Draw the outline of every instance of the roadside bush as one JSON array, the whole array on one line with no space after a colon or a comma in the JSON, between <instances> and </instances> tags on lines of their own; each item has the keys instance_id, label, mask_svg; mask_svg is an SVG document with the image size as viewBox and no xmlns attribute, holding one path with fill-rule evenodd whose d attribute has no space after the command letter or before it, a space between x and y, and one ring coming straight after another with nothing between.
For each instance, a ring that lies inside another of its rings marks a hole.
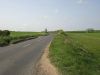
<instances>
[{"instance_id":1,"label":"roadside bush","mask_svg":"<svg viewBox=\"0 0 100 75\"><path fill-rule=\"evenodd\" d=\"M0 29L0 37L2 35L2 31Z\"/></svg>"},{"instance_id":2,"label":"roadside bush","mask_svg":"<svg viewBox=\"0 0 100 75\"><path fill-rule=\"evenodd\" d=\"M67 36L67 34L62 30L58 30L58 34L61 34Z\"/></svg>"},{"instance_id":3,"label":"roadside bush","mask_svg":"<svg viewBox=\"0 0 100 75\"><path fill-rule=\"evenodd\" d=\"M2 31L0 29L0 46L4 46L9 44L11 39L10 36L10 31L6 30Z\"/></svg>"},{"instance_id":4,"label":"roadside bush","mask_svg":"<svg viewBox=\"0 0 100 75\"><path fill-rule=\"evenodd\" d=\"M11 39L10 37L0 37L0 46L4 46L9 44Z\"/></svg>"},{"instance_id":5,"label":"roadside bush","mask_svg":"<svg viewBox=\"0 0 100 75\"><path fill-rule=\"evenodd\" d=\"M10 36L10 31L6 30L2 31L0 29L0 36Z\"/></svg>"},{"instance_id":6,"label":"roadside bush","mask_svg":"<svg viewBox=\"0 0 100 75\"><path fill-rule=\"evenodd\" d=\"M10 31L6 30L4 30L3 33L4 36L10 36Z\"/></svg>"}]
</instances>

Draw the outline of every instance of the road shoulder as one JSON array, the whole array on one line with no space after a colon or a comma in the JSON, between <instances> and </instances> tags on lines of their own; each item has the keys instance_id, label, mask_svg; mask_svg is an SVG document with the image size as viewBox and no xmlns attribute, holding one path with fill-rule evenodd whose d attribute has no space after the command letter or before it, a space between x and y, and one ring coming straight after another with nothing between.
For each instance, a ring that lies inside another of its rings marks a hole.
<instances>
[{"instance_id":1,"label":"road shoulder","mask_svg":"<svg viewBox=\"0 0 100 75\"><path fill-rule=\"evenodd\" d=\"M57 70L54 66L55 65L52 65L48 57L50 44L45 48L45 50L40 60L36 65L36 73L34 74L39 75L58 75L58 71Z\"/></svg>"}]
</instances>

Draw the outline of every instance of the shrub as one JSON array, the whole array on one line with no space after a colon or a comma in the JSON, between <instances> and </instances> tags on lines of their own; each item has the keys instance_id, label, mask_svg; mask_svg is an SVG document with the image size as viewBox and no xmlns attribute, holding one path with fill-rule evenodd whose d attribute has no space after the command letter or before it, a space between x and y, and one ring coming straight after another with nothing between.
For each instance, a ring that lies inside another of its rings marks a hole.
<instances>
[{"instance_id":1,"label":"shrub","mask_svg":"<svg viewBox=\"0 0 100 75\"><path fill-rule=\"evenodd\" d=\"M58 32L57 30L58 34L61 34L67 36L67 34L62 30L58 30Z\"/></svg>"},{"instance_id":2,"label":"shrub","mask_svg":"<svg viewBox=\"0 0 100 75\"><path fill-rule=\"evenodd\" d=\"M10 31L6 30L2 31L0 29L0 36L10 36Z\"/></svg>"},{"instance_id":3,"label":"shrub","mask_svg":"<svg viewBox=\"0 0 100 75\"><path fill-rule=\"evenodd\" d=\"M0 46L4 46L9 44L11 39L10 37L0 37Z\"/></svg>"},{"instance_id":4,"label":"shrub","mask_svg":"<svg viewBox=\"0 0 100 75\"><path fill-rule=\"evenodd\" d=\"M2 35L5 36L9 36L10 35L10 31L6 30L4 30Z\"/></svg>"},{"instance_id":5,"label":"shrub","mask_svg":"<svg viewBox=\"0 0 100 75\"><path fill-rule=\"evenodd\" d=\"M2 31L0 29L0 36L2 36Z\"/></svg>"}]
</instances>

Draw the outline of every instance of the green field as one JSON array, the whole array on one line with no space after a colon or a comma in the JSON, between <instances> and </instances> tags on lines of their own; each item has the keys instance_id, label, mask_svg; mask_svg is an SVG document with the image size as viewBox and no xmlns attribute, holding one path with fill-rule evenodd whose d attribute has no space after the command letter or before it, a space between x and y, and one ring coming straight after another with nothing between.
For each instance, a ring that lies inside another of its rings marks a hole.
<instances>
[{"instance_id":1,"label":"green field","mask_svg":"<svg viewBox=\"0 0 100 75\"><path fill-rule=\"evenodd\" d=\"M54 39L52 43L51 44L50 49L50 53L49 58L50 56L51 61L58 69L61 73L63 75L100 75L100 33L65 33L68 35L61 34L57 34Z\"/></svg>"},{"instance_id":2,"label":"green field","mask_svg":"<svg viewBox=\"0 0 100 75\"><path fill-rule=\"evenodd\" d=\"M16 37L25 36L36 36L45 35L45 33L41 32L11 32L10 36L12 37Z\"/></svg>"},{"instance_id":3,"label":"green field","mask_svg":"<svg viewBox=\"0 0 100 75\"><path fill-rule=\"evenodd\" d=\"M4 46L9 44L11 43L15 44L13 43L16 43L27 40L37 38L38 36L42 36L47 35L46 33L42 32L16 32L12 31L14 32L10 32L10 36L0 36L0 46Z\"/></svg>"},{"instance_id":4,"label":"green field","mask_svg":"<svg viewBox=\"0 0 100 75\"><path fill-rule=\"evenodd\" d=\"M43 36L47 34L43 32L11 32L10 37L11 35L11 43L15 43L29 39L37 38L39 36Z\"/></svg>"},{"instance_id":5,"label":"green field","mask_svg":"<svg viewBox=\"0 0 100 75\"><path fill-rule=\"evenodd\" d=\"M69 34L68 34L71 38L79 43L83 46L84 46L84 49L85 47L88 51L93 53L97 55L100 55L100 33L71 33Z\"/></svg>"}]
</instances>

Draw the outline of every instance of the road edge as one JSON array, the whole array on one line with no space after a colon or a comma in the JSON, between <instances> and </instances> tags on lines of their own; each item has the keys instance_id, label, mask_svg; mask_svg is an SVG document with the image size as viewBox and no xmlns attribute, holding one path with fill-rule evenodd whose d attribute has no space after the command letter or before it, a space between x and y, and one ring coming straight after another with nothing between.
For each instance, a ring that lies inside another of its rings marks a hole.
<instances>
[{"instance_id":1,"label":"road edge","mask_svg":"<svg viewBox=\"0 0 100 75\"><path fill-rule=\"evenodd\" d=\"M51 42L46 46L46 47L40 59L36 65L35 67L36 71L35 69L35 75L59 75L57 68L51 63L49 57L48 58L49 53L49 49Z\"/></svg>"}]
</instances>

